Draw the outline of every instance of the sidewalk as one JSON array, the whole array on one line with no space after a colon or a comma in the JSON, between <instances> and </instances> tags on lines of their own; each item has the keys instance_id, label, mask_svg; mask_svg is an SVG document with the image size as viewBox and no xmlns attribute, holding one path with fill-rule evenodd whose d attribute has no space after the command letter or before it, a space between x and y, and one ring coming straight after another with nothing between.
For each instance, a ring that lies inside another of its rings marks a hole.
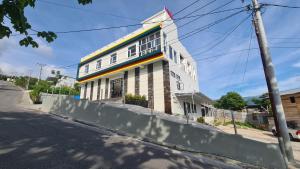
<instances>
[{"instance_id":1,"label":"sidewalk","mask_svg":"<svg viewBox=\"0 0 300 169\"><path fill-rule=\"evenodd\" d=\"M268 143L278 143L278 142L277 138L273 136L272 132L266 131L250 128L237 128L237 133L245 138L247 138L258 141ZM291 141L295 160L295 162L297 163L297 167L299 165L300 167L300 142L295 141ZM230 134L234 134L234 130L233 125L226 125L228 126L218 125L220 126L216 126L216 127L225 132Z\"/></svg>"}]
</instances>

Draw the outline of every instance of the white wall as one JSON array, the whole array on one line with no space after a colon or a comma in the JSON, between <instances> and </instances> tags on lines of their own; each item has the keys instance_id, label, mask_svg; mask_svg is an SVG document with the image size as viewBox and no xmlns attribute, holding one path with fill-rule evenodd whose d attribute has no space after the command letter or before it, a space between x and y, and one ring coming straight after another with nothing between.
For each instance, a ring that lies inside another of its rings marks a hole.
<instances>
[{"instance_id":1,"label":"white wall","mask_svg":"<svg viewBox=\"0 0 300 169\"><path fill-rule=\"evenodd\" d=\"M89 74L91 74L97 71L102 70L103 70L112 66L132 59L138 57L138 55L134 56L136 57L132 57L128 58L128 47L129 47L135 44L136 46L137 54L138 54L139 47L138 46L138 41L136 41L118 50L108 54L100 58L90 62L81 66L79 70L79 77L85 76ZM117 62L113 64L110 64L110 59L112 54L115 54L113 53L117 53ZM102 65L100 69L96 69L96 64L99 59L103 60L102 61ZM84 73L85 65L89 64L89 71L86 75L85 71Z\"/></svg>"},{"instance_id":2,"label":"white wall","mask_svg":"<svg viewBox=\"0 0 300 169\"><path fill-rule=\"evenodd\" d=\"M157 111L165 112L164 96L163 76L163 72L162 61L158 61L153 64L153 83L154 101L154 109Z\"/></svg>"},{"instance_id":3,"label":"white wall","mask_svg":"<svg viewBox=\"0 0 300 169\"><path fill-rule=\"evenodd\" d=\"M91 82L88 82L87 86L86 99L90 99L90 92L91 86Z\"/></svg>"},{"instance_id":4,"label":"white wall","mask_svg":"<svg viewBox=\"0 0 300 169\"><path fill-rule=\"evenodd\" d=\"M101 78L101 85L100 89L101 87L100 94L100 99L104 99L105 97L105 85L106 81L105 83L105 78Z\"/></svg>"},{"instance_id":5,"label":"white wall","mask_svg":"<svg viewBox=\"0 0 300 169\"><path fill-rule=\"evenodd\" d=\"M81 84L80 87L80 99L84 99L84 96L85 84Z\"/></svg>"},{"instance_id":6,"label":"white wall","mask_svg":"<svg viewBox=\"0 0 300 169\"><path fill-rule=\"evenodd\" d=\"M128 85L127 92L129 94L133 94L134 96L135 92L135 70L133 69L129 70L128 71L128 83L127 87Z\"/></svg>"},{"instance_id":7,"label":"white wall","mask_svg":"<svg viewBox=\"0 0 300 169\"><path fill-rule=\"evenodd\" d=\"M148 72L147 65L143 66L143 68L140 68L140 81L139 85L140 89L140 95L145 95L147 100L148 98Z\"/></svg>"},{"instance_id":8,"label":"white wall","mask_svg":"<svg viewBox=\"0 0 300 169\"><path fill-rule=\"evenodd\" d=\"M166 45L166 53L163 49L164 54L165 58L169 61L169 70L174 72L175 74L180 76L180 83L182 83L184 88L180 90L177 89L177 81L176 76L174 77L170 75L171 100L172 104L172 112L175 114L184 114L183 107L177 99L174 93L186 93L199 92L198 78L197 73L197 65L194 59L180 42L178 42L178 36L177 27L173 21L163 22L163 27L161 31L162 37L162 44L164 45L163 33L167 34ZM169 46L171 46L173 50L172 49L173 55L173 60L170 59ZM175 63L174 58L174 49L177 54L177 63ZM182 55L184 59L183 63L180 63L180 55ZM187 62L191 65L188 67ZM162 46L162 49L165 47Z\"/></svg>"}]
</instances>

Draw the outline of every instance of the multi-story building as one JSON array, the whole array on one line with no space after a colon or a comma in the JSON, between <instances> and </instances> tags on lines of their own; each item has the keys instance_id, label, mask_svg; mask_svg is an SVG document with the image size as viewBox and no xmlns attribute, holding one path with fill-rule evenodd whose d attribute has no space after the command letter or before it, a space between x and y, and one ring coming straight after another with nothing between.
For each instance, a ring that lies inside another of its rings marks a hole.
<instances>
[{"instance_id":1,"label":"multi-story building","mask_svg":"<svg viewBox=\"0 0 300 169\"><path fill-rule=\"evenodd\" d=\"M178 38L177 28L169 11L165 8L164 10L147 19L142 22L142 27L130 34L98 50L82 58L78 66L77 79L81 84L81 92L80 96L82 99L97 100L103 100L121 98L127 94L140 95L144 95L148 101L148 107L152 108L157 111L164 112L170 114L180 114L201 112L201 104L210 100L199 93L197 70L197 64L189 53L181 43Z\"/></svg>"}]
</instances>

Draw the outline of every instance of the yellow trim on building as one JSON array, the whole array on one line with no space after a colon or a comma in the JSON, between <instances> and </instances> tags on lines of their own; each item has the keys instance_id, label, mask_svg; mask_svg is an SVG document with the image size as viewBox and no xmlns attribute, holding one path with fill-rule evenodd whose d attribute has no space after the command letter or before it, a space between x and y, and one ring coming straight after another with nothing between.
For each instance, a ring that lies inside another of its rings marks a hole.
<instances>
[{"instance_id":1,"label":"yellow trim on building","mask_svg":"<svg viewBox=\"0 0 300 169\"><path fill-rule=\"evenodd\" d=\"M156 61L163 58L164 57L163 54L159 55L153 58L145 60L146 61L142 61L135 64L131 64L127 66L117 69L113 71L102 74L99 75L82 81L79 81L80 85L81 84L85 82L93 80L104 76L112 74L121 72L121 71L135 67L140 65L149 63L150 62Z\"/></svg>"},{"instance_id":2,"label":"yellow trim on building","mask_svg":"<svg viewBox=\"0 0 300 169\"><path fill-rule=\"evenodd\" d=\"M83 62L102 53L103 53L117 46L126 41L136 37L140 35L149 30L150 30L155 27L160 25L161 27L161 22L157 24L156 24L153 26L138 33L127 37L127 38L124 39L112 46L97 52L97 51L94 52L88 55L87 56L87 57L82 58L80 62Z\"/></svg>"}]
</instances>

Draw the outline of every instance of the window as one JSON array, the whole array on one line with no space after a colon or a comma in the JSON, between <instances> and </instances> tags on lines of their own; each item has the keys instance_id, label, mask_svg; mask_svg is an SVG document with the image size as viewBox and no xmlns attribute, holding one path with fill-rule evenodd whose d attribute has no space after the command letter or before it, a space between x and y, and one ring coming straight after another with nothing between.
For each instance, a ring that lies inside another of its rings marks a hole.
<instances>
[{"instance_id":1,"label":"window","mask_svg":"<svg viewBox=\"0 0 300 169\"><path fill-rule=\"evenodd\" d=\"M183 64L184 60L184 58L180 53L180 63Z\"/></svg>"},{"instance_id":2,"label":"window","mask_svg":"<svg viewBox=\"0 0 300 169\"><path fill-rule=\"evenodd\" d=\"M87 73L89 72L89 65L85 65L85 67L84 72Z\"/></svg>"},{"instance_id":3,"label":"window","mask_svg":"<svg viewBox=\"0 0 300 169\"><path fill-rule=\"evenodd\" d=\"M181 90L181 86L179 81L176 82L177 90Z\"/></svg>"},{"instance_id":4,"label":"window","mask_svg":"<svg viewBox=\"0 0 300 169\"><path fill-rule=\"evenodd\" d=\"M175 77L175 74L172 70L171 72L171 76L174 77Z\"/></svg>"},{"instance_id":5,"label":"window","mask_svg":"<svg viewBox=\"0 0 300 169\"><path fill-rule=\"evenodd\" d=\"M290 101L291 103L295 103L296 101L294 96L292 96L291 98L290 96Z\"/></svg>"},{"instance_id":6,"label":"window","mask_svg":"<svg viewBox=\"0 0 300 169\"><path fill-rule=\"evenodd\" d=\"M176 74L176 79L179 80L182 78L180 76Z\"/></svg>"},{"instance_id":7,"label":"window","mask_svg":"<svg viewBox=\"0 0 300 169\"><path fill-rule=\"evenodd\" d=\"M117 57L116 53L115 53L111 55L110 64L116 63L117 59Z\"/></svg>"},{"instance_id":8,"label":"window","mask_svg":"<svg viewBox=\"0 0 300 169\"><path fill-rule=\"evenodd\" d=\"M128 57L131 57L136 56L136 45L134 45L128 48Z\"/></svg>"},{"instance_id":9,"label":"window","mask_svg":"<svg viewBox=\"0 0 300 169\"><path fill-rule=\"evenodd\" d=\"M194 104L192 104L192 111L193 113L197 113L196 105Z\"/></svg>"},{"instance_id":10,"label":"window","mask_svg":"<svg viewBox=\"0 0 300 169\"><path fill-rule=\"evenodd\" d=\"M140 56L144 55L148 53L150 53L157 50L161 48L160 43L160 33L158 30L158 32L151 34L144 38L139 41Z\"/></svg>"},{"instance_id":11,"label":"window","mask_svg":"<svg viewBox=\"0 0 300 169\"><path fill-rule=\"evenodd\" d=\"M173 59L173 51L171 46L169 46L169 56L172 61Z\"/></svg>"},{"instance_id":12,"label":"window","mask_svg":"<svg viewBox=\"0 0 300 169\"><path fill-rule=\"evenodd\" d=\"M101 67L102 60L101 59L97 61L96 64L96 69L100 69Z\"/></svg>"},{"instance_id":13,"label":"window","mask_svg":"<svg viewBox=\"0 0 300 169\"><path fill-rule=\"evenodd\" d=\"M164 45L163 43L164 47L164 51L166 54L167 50L167 37L166 33L163 33L163 37Z\"/></svg>"},{"instance_id":14,"label":"window","mask_svg":"<svg viewBox=\"0 0 300 169\"><path fill-rule=\"evenodd\" d=\"M174 51L174 62L177 63L177 54L175 50Z\"/></svg>"}]
</instances>

